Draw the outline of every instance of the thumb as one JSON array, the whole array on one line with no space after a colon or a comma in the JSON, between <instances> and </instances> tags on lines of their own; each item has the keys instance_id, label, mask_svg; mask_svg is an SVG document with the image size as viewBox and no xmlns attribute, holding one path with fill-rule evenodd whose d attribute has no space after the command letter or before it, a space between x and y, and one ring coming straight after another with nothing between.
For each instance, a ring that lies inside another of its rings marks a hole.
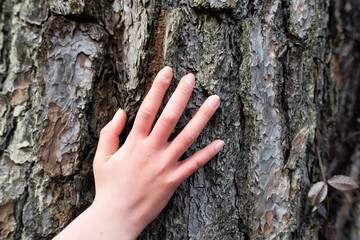
<instances>
[{"instance_id":1,"label":"thumb","mask_svg":"<svg viewBox=\"0 0 360 240\"><path fill-rule=\"evenodd\" d=\"M116 112L116 113L112 120L101 130L100 135L99 141L97 149L95 156L95 159L102 159L106 161L118 150L119 146L119 137L125 126L126 122L126 114L124 110L120 109Z\"/></svg>"}]
</instances>

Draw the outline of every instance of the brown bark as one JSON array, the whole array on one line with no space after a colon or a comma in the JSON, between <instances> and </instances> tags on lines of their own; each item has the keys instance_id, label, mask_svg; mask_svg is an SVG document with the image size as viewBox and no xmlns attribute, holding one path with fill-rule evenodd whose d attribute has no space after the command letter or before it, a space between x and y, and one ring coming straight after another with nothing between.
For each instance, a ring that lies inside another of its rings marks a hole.
<instances>
[{"instance_id":1,"label":"brown bark","mask_svg":"<svg viewBox=\"0 0 360 240\"><path fill-rule=\"evenodd\" d=\"M92 162L99 132L120 106L128 113L128 120L122 141L130 130L137 110L158 71L167 64L174 69L174 80L166 96L167 100L182 75L191 71L197 77L193 96L172 137L182 129L208 95L217 94L221 99L221 106L200 137L184 156L189 156L217 137L223 139L226 144L222 152L182 184L160 216L144 230L139 239L319 239L335 229L340 237L359 239L359 193L354 191L342 196L331 188L329 192L329 224L308 204L307 195L310 186L321 179L322 170L328 179L335 174L349 175L359 183L360 148L359 109L360 76L359 59L359 7L356 1L339 2L333 1L247 1L193 0L171 1L137 0L92 1L74 0L2 0L0 6L0 47L1 51L0 74L0 231L1 239L49 239L54 236L91 203L94 196ZM320 158L324 165L321 170L319 164Z\"/></svg>"}]
</instances>

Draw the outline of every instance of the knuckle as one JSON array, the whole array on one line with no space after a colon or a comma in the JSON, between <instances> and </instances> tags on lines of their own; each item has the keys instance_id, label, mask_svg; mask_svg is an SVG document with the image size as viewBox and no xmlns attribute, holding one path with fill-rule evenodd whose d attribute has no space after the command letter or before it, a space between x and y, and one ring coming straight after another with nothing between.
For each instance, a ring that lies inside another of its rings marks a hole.
<instances>
[{"instance_id":1,"label":"knuckle","mask_svg":"<svg viewBox=\"0 0 360 240\"><path fill-rule=\"evenodd\" d=\"M155 90L160 91L158 92L163 92L167 90L168 85L169 84L162 79L160 79L158 80L154 83L154 86Z\"/></svg>"},{"instance_id":2,"label":"knuckle","mask_svg":"<svg viewBox=\"0 0 360 240\"><path fill-rule=\"evenodd\" d=\"M165 173L168 169L169 165L168 167L167 161L164 161L164 159L160 159L157 166L157 171L159 175L161 175L165 174Z\"/></svg>"},{"instance_id":3,"label":"knuckle","mask_svg":"<svg viewBox=\"0 0 360 240\"><path fill-rule=\"evenodd\" d=\"M174 177L168 177L167 179L166 177L165 184L166 186L172 188L177 186L178 182L176 178Z\"/></svg>"},{"instance_id":4,"label":"knuckle","mask_svg":"<svg viewBox=\"0 0 360 240\"><path fill-rule=\"evenodd\" d=\"M176 121L177 123L177 117L175 113L167 113L169 114L165 114L163 117L163 122L164 122L169 125L174 124Z\"/></svg>"},{"instance_id":5,"label":"knuckle","mask_svg":"<svg viewBox=\"0 0 360 240\"><path fill-rule=\"evenodd\" d=\"M185 85L180 85L179 88L180 92L185 95L190 95L191 93L191 88L190 90L189 86L187 86L184 84Z\"/></svg>"},{"instance_id":6,"label":"knuckle","mask_svg":"<svg viewBox=\"0 0 360 240\"><path fill-rule=\"evenodd\" d=\"M198 168L197 162L193 163L188 165L186 170L188 174L189 175L190 175L196 171L199 167Z\"/></svg>"},{"instance_id":7,"label":"knuckle","mask_svg":"<svg viewBox=\"0 0 360 240\"><path fill-rule=\"evenodd\" d=\"M103 136L109 134L111 132L107 124L106 126L101 129L100 132L100 136Z\"/></svg>"},{"instance_id":8,"label":"knuckle","mask_svg":"<svg viewBox=\"0 0 360 240\"><path fill-rule=\"evenodd\" d=\"M213 156L214 155L212 151L208 150L205 151L205 152L207 159L211 159Z\"/></svg>"},{"instance_id":9,"label":"knuckle","mask_svg":"<svg viewBox=\"0 0 360 240\"><path fill-rule=\"evenodd\" d=\"M201 162L202 161L196 160L195 163L196 169L198 169L203 166Z\"/></svg>"},{"instance_id":10,"label":"knuckle","mask_svg":"<svg viewBox=\"0 0 360 240\"><path fill-rule=\"evenodd\" d=\"M151 116L151 115L153 111L153 110L152 106L148 105L145 105L140 108L140 113L144 116L146 117Z\"/></svg>"},{"instance_id":11,"label":"knuckle","mask_svg":"<svg viewBox=\"0 0 360 240\"><path fill-rule=\"evenodd\" d=\"M183 137L183 141L187 144L192 144L196 139L196 137L193 133L189 132L184 132Z\"/></svg>"},{"instance_id":12,"label":"knuckle","mask_svg":"<svg viewBox=\"0 0 360 240\"><path fill-rule=\"evenodd\" d=\"M200 109L199 114L201 117L203 119L207 121L210 121L208 120L212 117L212 113L209 111L205 110L201 110Z\"/></svg>"}]
</instances>

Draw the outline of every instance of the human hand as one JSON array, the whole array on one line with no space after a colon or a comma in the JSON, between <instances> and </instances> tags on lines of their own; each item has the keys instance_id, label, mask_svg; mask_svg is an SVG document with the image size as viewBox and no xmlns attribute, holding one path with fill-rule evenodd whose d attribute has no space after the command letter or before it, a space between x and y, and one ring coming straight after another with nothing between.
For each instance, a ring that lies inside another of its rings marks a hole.
<instances>
[{"instance_id":1,"label":"human hand","mask_svg":"<svg viewBox=\"0 0 360 240\"><path fill-rule=\"evenodd\" d=\"M215 140L203 149L183 161L177 161L197 138L220 104L219 96L210 96L200 108L196 114L174 140L168 143L168 139L186 106L194 87L194 75L190 74L183 77L153 128L155 118L163 98L170 84L172 77L172 69L166 66L156 77L152 87L142 103L138 112L132 129L123 145L119 148L119 136L123 130L126 122L126 114L123 110L119 110L111 121L101 130L99 142L94 161L94 170L96 193L94 202L89 210L88 216L98 218L100 222L106 221L106 227L101 229L102 239L122 236L122 239L135 239L147 225L161 212L179 185L196 170L207 162L220 151L224 144L222 140ZM101 224L95 224L99 229Z\"/></svg>"}]
</instances>

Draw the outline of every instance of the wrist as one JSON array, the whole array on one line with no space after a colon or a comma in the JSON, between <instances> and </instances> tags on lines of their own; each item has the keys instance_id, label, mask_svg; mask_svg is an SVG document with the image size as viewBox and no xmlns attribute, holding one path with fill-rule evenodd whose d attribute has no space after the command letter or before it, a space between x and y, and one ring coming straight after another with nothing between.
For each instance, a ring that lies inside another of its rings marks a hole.
<instances>
[{"instance_id":1,"label":"wrist","mask_svg":"<svg viewBox=\"0 0 360 240\"><path fill-rule=\"evenodd\" d=\"M106 203L106 202L97 201L97 198L93 203L87 210L101 226L100 228L115 234L116 232L117 238L114 239L136 239L141 232L145 226L139 226L130 215L130 214L125 211L124 210Z\"/></svg>"}]
</instances>

